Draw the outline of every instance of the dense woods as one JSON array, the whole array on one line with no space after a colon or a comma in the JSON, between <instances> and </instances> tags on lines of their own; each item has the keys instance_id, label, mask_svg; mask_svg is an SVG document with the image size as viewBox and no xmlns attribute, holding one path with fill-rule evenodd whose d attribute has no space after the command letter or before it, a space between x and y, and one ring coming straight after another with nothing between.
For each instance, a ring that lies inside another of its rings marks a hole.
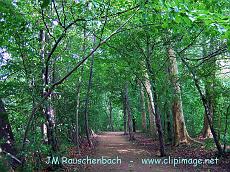
<instances>
[{"instance_id":1,"label":"dense woods","mask_svg":"<svg viewBox=\"0 0 230 172\"><path fill-rule=\"evenodd\" d=\"M25 171L39 171L50 168L57 169L61 167L47 165L44 160L48 156L57 156L68 155L70 149L74 147L76 154L81 155L84 146L94 149L96 146L92 140L94 133L99 134L104 131L122 131L129 139L131 143L136 141L136 133L143 132L159 145L159 155L163 157L170 153L166 146L179 147L203 147L224 160L229 159L230 133L230 56L229 52L230 42L229 22L230 2L226 0L199 0L195 1L189 0L158 1L148 0L47 0L21 1L1 0L0 5L0 91L0 168L4 171L14 170Z\"/></svg>"}]
</instances>

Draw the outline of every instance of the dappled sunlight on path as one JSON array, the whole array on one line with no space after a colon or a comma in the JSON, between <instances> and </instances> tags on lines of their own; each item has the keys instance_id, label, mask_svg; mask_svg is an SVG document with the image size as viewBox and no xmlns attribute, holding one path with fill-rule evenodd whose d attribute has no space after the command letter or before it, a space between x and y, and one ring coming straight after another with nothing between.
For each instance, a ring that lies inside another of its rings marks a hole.
<instances>
[{"instance_id":1,"label":"dappled sunlight on path","mask_svg":"<svg viewBox=\"0 0 230 172\"><path fill-rule=\"evenodd\" d=\"M99 143L93 155L90 156L93 158L99 158L103 156L103 157L108 158L115 158L117 157L121 159L121 164L113 164L115 165L108 164L104 165L100 164L92 165L88 165L85 170L86 171L90 171L94 172L96 171L105 172L109 171L116 172L114 171L120 172L124 171L147 172L161 172L165 171L170 172L177 171L168 166L156 165L143 165L141 159L144 158L154 158L154 156L149 152L142 147L144 146L139 146L136 144L129 141L127 136L124 136L122 132L106 132L99 135L98 134L98 139ZM160 158L156 156L155 154L155 158Z\"/></svg>"}]
</instances>

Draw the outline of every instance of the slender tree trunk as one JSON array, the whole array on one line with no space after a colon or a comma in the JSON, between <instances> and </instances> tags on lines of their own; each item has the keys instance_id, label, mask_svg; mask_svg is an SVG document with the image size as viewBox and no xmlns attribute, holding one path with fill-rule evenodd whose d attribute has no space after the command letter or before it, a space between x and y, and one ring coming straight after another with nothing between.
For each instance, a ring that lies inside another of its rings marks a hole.
<instances>
[{"instance_id":1,"label":"slender tree trunk","mask_svg":"<svg viewBox=\"0 0 230 172\"><path fill-rule=\"evenodd\" d=\"M126 84L125 89L125 97L126 107L128 118L128 126L129 138L130 136L129 140L132 141L134 140L133 126L132 121L132 117L130 105L129 101L128 90L128 84Z\"/></svg>"},{"instance_id":2,"label":"slender tree trunk","mask_svg":"<svg viewBox=\"0 0 230 172\"><path fill-rule=\"evenodd\" d=\"M90 139L88 119L88 114L89 108L88 108L90 96L90 92L92 85L93 73L94 59L94 55L92 55L91 60L90 70L90 74L89 79L87 92L85 104L84 119L85 117L84 121L85 119L84 123L85 121L84 125L85 123L85 131L89 146L92 146L92 143Z\"/></svg>"},{"instance_id":3,"label":"slender tree trunk","mask_svg":"<svg viewBox=\"0 0 230 172\"><path fill-rule=\"evenodd\" d=\"M227 140L226 137L228 129L229 124L228 119L228 117L230 113L230 104L229 104L226 110L225 117L225 125L224 134L223 139L224 137L223 141L224 139L223 143L224 147L223 145L223 151L225 154L226 150L226 144Z\"/></svg>"},{"instance_id":4,"label":"slender tree trunk","mask_svg":"<svg viewBox=\"0 0 230 172\"><path fill-rule=\"evenodd\" d=\"M167 139L169 143L172 143L172 137L171 122L170 115L170 111L166 111L166 127L167 135Z\"/></svg>"},{"instance_id":5,"label":"slender tree trunk","mask_svg":"<svg viewBox=\"0 0 230 172\"><path fill-rule=\"evenodd\" d=\"M150 61L149 56L147 56L146 61L146 66L149 73L151 77L151 83L150 81L151 87L151 89L153 93L153 100L155 101L154 104L155 112L156 124L158 135L159 142L160 148L160 154L161 156L165 156L166 155L165 151L164 140L162 127L161 122L160 112L159 111L157 102L158 96L156 91L156 87L154 86L156 86L154 74L153 70L152 70ZM151 100L150 97L149 95L149 100ZM153 109L152 110L153 112Z\"/></svg>"},{"instance_id":6,"label":"slender tree trunk","mask_svg":"<svg viewBox=\"0 0 230 172\"><path fill-rule=\"evenodd\" d=\"M54 126L55 122L54 120L55 112L52 106L52 94L50 94L47 99L47 103L45 104L43 108L43 112L45 116L47 121L45 125L43 126L46 126L46 129L42 131L47 131L47 133L43 133L45 138L47 134L48 141L48 144L50 144L52 148L53 151L57 151L58 147L57 146L57 141L55 137ZM46 95L48 92L47 88L48 88L49 83L51 80L50 76L51 70L47 65L48 65L46 61L45 54L45 46L47 38L46 39L46 34L44 30L41 30L40 33L40 42L41 46L40 53L41 61L43 66L42 70L43 88L43 92L42 97Z\"/></svg>"},{"instance_id":7,"label":"slender tree trunk","mask_svg":"<svg viewBox=\"0 0 230 172\"><path fill-rule=\"evenodd\" d=\"M80 149L79 134L79 115L80 101L80 90L77 94L76 110L75 122L76 132L75 138L76 138L75 142L77 147L77 153L80 154Z\"/></svg>"},{"instance_id":8,"label":"slender tree trunk","mask_svg":"<svg viewBox=\"0 0 230 172\"><path fill-rule=\"evenodd\" d=\"M205 114L204 112L204 119L202 133L202 137L205 138L212 138L212 135L210 127L208 124L208 120L206 115ZM212 99L210 95L210 91L208 90L211 89L206 87L210 87L206 85L205 87L207 88L205 88L206 92L206 97L208 101L208 105L210 109L210 114L213 119L213 111L214 113L213 107L213 103Z\"/></svg>"},{"instance_id":9,"label":"slender tree trunk","mask_svg":"<svg viewBox=\"0 0 230 172\"><path fill-rule=\"evenodd\" d=\"M132 121L133 127L133 132L136 132L136 119L133 115L132 117Z\"/></svg>"},{"instance_id":10,"label":"slender tree trunk","mask_svg":"<svg viewBox=\"0 0 230 172\"><path fill-rule=\"evenodd\" d=\"M80 101L80 92L82 83L82 79L84 70L84 65L82 65L79 78L78 78L77 95L76 107L75 122L75 126L76 132L75 141L77 148L77 153L80 154L80 148L79 131L79 117ZM86 47L86 33L85 26L86 28L86 23L84 23L83 37L84 41L82 48L83 50L83 54L85 57ZM87 132L89 132L88 129ZM88 139L89 144L90 143ZM86 113L85 115L87 115Z\"/></svg>"},{"instance_id":11,"label":"slender tree trunk","mask_svg":"<svg viewBox=\"0 0 230 172\"><path fill-rule=\"evenodd\" d=\"M17 160L16 156L17 152L14 146L14 138L10 123L9 122L8 115L5 109L4 103L3 102L1 98L0 99L0 142L1 140L0 147L0 153L3 152L11 158L10 165L14 168L15 168L22 163L21 162L18 158Z\"/></svg>"},{"instance_id":12,"label":"slender tree trunk","mask_svg":"<svg viewBox=\"0 0 230 172\"><path fill-rule=\"evenodd\" d=\"M80 154L80 148L79 133L79 117L80 101L80 92L82 81L82 77L84 69L84 64L81 68L80 76L79 76L78 80L77 91L76 89L77 95L76 107L75 120L75 131L76 131L75 135L76 133L75 137L75 141L77 148L77 153Z\"/></svg>"},{"instance_id":13,"label":"slender tree trunk","mask_svg":"<svg viewBox=\"0 0 230 172\"><path fill-rule=\"evenodd\" d=\"M158 108L158 102L157 104L158 96L156 91L156 85L154 73L151 66L150 58L152 54L152 52L150 48L150 39L149 35L147 35L146 50L147 53L146 54L145 58L146 66L148 73L149 75L150 73L150 79L149 81L150 85L150 89L152 92L152 99L151 101L151 96L148 94L149 101L154 103L153 104L154 110L152 107L151 109L153 114L155 114L155 120L158 136L160 148L160 154L161 156L165 156L166 155L165 150L164 139L162 127L161 122L160 112Z\"/></svg>"},{"instance_id":14,"label":"slender tree trunk","mask_svg":"<svg viewBox=\"0 0 230 172\"><path fill-rule=\"evenodd\" d=\"M127 112L126 101L126 97L125 92L123 93L122 91L121 95L122 94L121 98L122 96L123 108L123 116L124 130L124 135L127 135L128 134L127 129Z\"/></svg>"},{"instance_id":15,"label":"slender tree trunk","mask_svg":"<svg viewBox=\"0 0 230 172\"><path fill-rule=\"evenodd\" d=\"M208 105L210 109L211 116L213 119L214 111L214 100L213 89L215 77L215 69L211 76L213 77L209 80L210 79L205 79L205 95L208 102ZM201 133L203 138L212 138L212 135L211 130L209 126L207 117L204 111L204 119L202 133ZM215 61L213 64L213 60L216 60L214 59L210 61L212 62L211 63L207 62L208 63L204 65L204 68L208 67L212 67L215 68ZM206 47L202 46L203 54L204 58L207 54ZM211 52L212 44L213 40L211 38L210 42L210 46L209 48Z\"/></svg>"},{"instance_id":16,"label":"slender tree trunk","mask_svg":"<svg viewBox=\"0 0 230 172\"><path fill-rule=\"evenodd\" d=\"M155 139L157 135L156 128L155 113L155 109L153 96L151 88L151 83L150 83L148 74L146 72L145 77L145 82L144 82L147 95L148 95L148 105L147 103L148 107L149 116L150 124L150 133L153 137Z\"/></svg>"},{"instance_id":17,"label":"slender tree trunk","mask_svg":"<svg viewBox=\"0 0 230 172\"><path fill-rule=\"evenodd\" d=\"M147 130L146 121L146 117L145 102L145 97L143 87L141 83L140 86L140 103L141 107L142 119L142 128L145 133Z\"/></svg>"},{"instance_id":18,"label":"slender tree trunk","mask_svg":"<svg viewBox=\"0 0 230 172\"><path fill-rule=\"evenodd\" d=\"M196 76L194 71L192 70L186 61L182 58L181 59L182 61L185 65L189 71L192 75L192 77L194 81L196 87L200 95L201 100L203 104L205 110L205 114L208 120L208 122L211 132L213 136L213 139L217 148L219 154L222 155L223 153L223 149L222 151L221 145L219 141L218 137L214 129L214 127L212 121L211 112L209 108L208 102L205 96L202 92L201 88L199 84L199 81Z\"/></svg>"},{"instance_id":19,"label":"slender tree trunk","mask_svg":"<svg viewBox=\"0 0 230 172\"><path fill-rule=\"evenodd\" d=\"M164 110L165 114L164 119L164 128L166 141L169 143L172 143L172 138L171 123L170 114L171 114L168 101L167 99L164 104ZM168 96L168 92L166 90L166 96Z\"/></svg>"},{"instance_id":20,"label":"slender tree trunk","mask_svg":"<svg viewBox=\"0 0 230 172\"><path fill-rule=\"evenodd\" d=\"M190 138L187 131L184 118L183 111L182 103L181 92L178 74L178 70L176 58L175 54L172 48L169 48L168 50L168 54L170 62L170 69L171 81L173 88L173 104L172 106L174 131L174 145L178 145L182 143L188 143L190 139Z\"/></svg>"},{"instance_id":21,"label":"slender tree trunk","mask_svg":"<svg viewBox=\"0 0 230 172\"><path fill-rule=\"evenodd\" d=\"M208 124L208 120L205 114L204 115L204 119L202 133L202 137L205 138L211 138L212 136L210 128Z\"/></svg>"},{"instance_id":22,"label":"slender tree trunk","mask_svg":"<svg viewBox=\"0 0 230 172\"><path fill-rule=\"evenodd\" d=\"M46 76L45 72L46 74L45 68L46 70L45 61L45 47L46 39L46 35L44 30L40 30L40 54L42 69L42 85L43 89L42 92L41 97L46 94L46 90L45 88L47 84L48 86L48 79L47 81ZM43 124L41 128L42 130L43 137L43 141L46 143L49 143L50 137L48 133L49 133L48 130L49 126L48 128L48 122L47 122ZM46 109L46 107L43 107L42 110L42 112L46 118L47 119L48 119Z\"/></svg>"},{"instance_id":23,"label":"slender tree trunk","mask_svg":"<svg viewBox=\"0 0 230 172\"><path fill-rule=\"evenodd\" d=\"M109 104L109 116L110 126L110 130L113 131L114 131L113 123L112 110L112 103L110 99Z\"/></svg>"}]
</instances>

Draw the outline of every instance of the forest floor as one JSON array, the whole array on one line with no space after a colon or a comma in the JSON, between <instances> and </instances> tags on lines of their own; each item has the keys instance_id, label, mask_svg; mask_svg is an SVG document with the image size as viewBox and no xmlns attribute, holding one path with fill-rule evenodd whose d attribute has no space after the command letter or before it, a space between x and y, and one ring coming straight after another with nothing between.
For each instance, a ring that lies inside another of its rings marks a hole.
<instances>
[{"instance_id":1,"label":"forest floor","mask_svg":"<svg viewBox=\"0 0 230 172\"><path fill-rule=\"evenodd\" d=\"M144 165L141 163L141 159L144 158L152 158L151 152L148 151L145 147L140 145L133 142L133 143L129 141L128 136L126 136L121 132L105 132L97 136L98 144L95 149L95 151L93 155L89 155L90 157L95 158L106 157L111 158L115 158L117 157L121 159L121 164L108 165L98 165L100 164L86 166L85 170L83 170L87 172L90 171L94 172L98 171L103 172L120 172L124 171L131 172L129 171L142 172L151 172L155 171L157 172L161 172L165 171L172 172L177 171L170 168L172 167L167 166L153 165Z\"/></svg>"},{"instance_id":2,"label":"forest floor","mask_svg":"<svg viewBox=\"0 0 230 172\"><path fill-rule=\"evenodd\" d=\"M121 161L121 164L117 164L111 165L112 164L101 165L103 164L86 165L81 167L79 171L92 172L110 172L108 171L117 172L127 171L140 172L173 172L202 171L200 172L216 171L220 172L229 171L229 156L227 161L221 161L223 162L212 165L195 166L191 165L177 165L174 167L173 165L151 164L152 165L142 164L142 159L161 159L161 162L169 157L180 158L188 158L199 159L197 158L208 159L217 157L214 154L199 147L195 148L191 146L182 146L178 147L166 146L167 156L162 158L159 157L159 146L157 141L154 141L143 133L136 133L135 136L136 140L130 143L128 135L124 135L123 132L104 132L95 136L96 140L96 144L95 149L90 151L86 151L82 157L88 156L90 158L95 159L103 157L106 158L114 158L118 157Z\"/></svg>"}]
</instances>

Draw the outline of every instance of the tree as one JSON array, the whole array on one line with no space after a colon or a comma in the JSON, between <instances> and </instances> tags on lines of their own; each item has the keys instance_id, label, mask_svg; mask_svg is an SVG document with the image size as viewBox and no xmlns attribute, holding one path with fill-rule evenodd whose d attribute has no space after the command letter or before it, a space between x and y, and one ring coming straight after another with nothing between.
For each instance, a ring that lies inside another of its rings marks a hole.
<instances>
[{"instance_id":1,"label":"tree","mask_svg":"<svg viewBox=\"0 0 230 172\"><path fill-rule=\"evenodd\" d=\"M136 138L134 138L133 128L133 124L132 117L133 119L130 106L128 91L128 85L126 82L125 89L125 102L126 110L128 118L128 128L129 136L129 140L132 141Z\"/></svg>"},{"instance_id":2,"label":"tree","mask_svg":"<svg viewBox=\"0 0 230 172\"><path fill-rule=\"evenodd\" d=\"M183 112L182 101L181 94L181 90L178 75L178 68L177 64L176 57L172 48L170 47L168 50L168 54L170 62L170 71L171 79L173 90L173 101L172 106L174 130L174 144L177 145L181 144L182 143L188 143L190 139L186 127Z\"/></svg>"},{"instance_id":3,"label":"tree","mask_svg":"<svg viewBox=\"0 0 230 172\"><path fill-rule=\"evenodd\" d=\"M21 161L15 156L17 156L17 152L15 148L15 142L13 134L11 127L11 126L9 123L8 115L4 106L2 99L0 99L0 138L1 142L0 146L1 150L0 152L2 152L10 157L11 159L10 163L13 168L15 168L21 164Z\"/></svg>"},{"instance_id":4,"label":"tree","mask_svg":"<svg viewBox=\"0 0 230 172\"><path fill-rule=\"evenodd\" d=\"M149 80L148 74L146 74L145 79L145 84L144 82L145 86L146 92L148 96L147 102L148 102L147 106L148 105L149 118L150 126L150 134L154 137L152 138L156 138L156 127L155 114L155 110L153 96L151 88L151 84Z\"/></svg>"},{"instance_id":5,"label":"tree","mask_svg":"<svg viewBox=\"0 0 230 172\"><path fill-rule=\"evenodd\" d=\"M145 99L144 90L142 85L139 81L140 89L140 104L141 108L142 120L142 128L145 133L147 130L146 118L145 103Z\"/></svg>"}]
</instances>

